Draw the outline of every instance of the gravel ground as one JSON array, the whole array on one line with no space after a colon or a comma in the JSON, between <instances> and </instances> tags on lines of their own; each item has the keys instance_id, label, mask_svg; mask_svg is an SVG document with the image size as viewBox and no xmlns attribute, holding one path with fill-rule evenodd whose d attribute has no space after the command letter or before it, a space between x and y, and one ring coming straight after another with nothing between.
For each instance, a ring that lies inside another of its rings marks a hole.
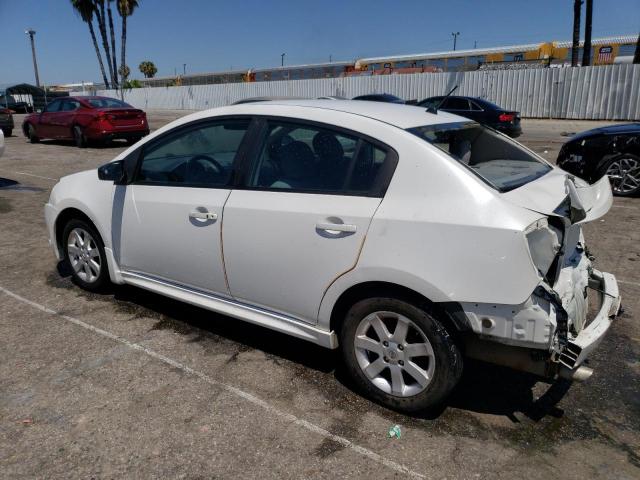
<instances>
[{"instance_id":1,"label":"gravel ground","mask_svg":"<svg viewBox=\"0 0 640 480\"><path fill-rule=\"evenodd\" d=\"M0 478L335 478L348 477L389 478L531 479L640 478L640 301L640 199L616 199L608 216L587 226L585 233L599 269L614 273L619 279L625 310L590 362L595 371L588 383L546 385L529 376L470 361L459 386L442 410L418 417L400 415L373 404L353 392L332 351L130 287L119 287L107 294L89 294L74 287L48 247L42 209L51 188L59 177L103 164L122 150L124 145L81 150L61 141L29 145L22 136L7 138L7 149L0 165L0 227ZM522 142L553 161L567 134L604 124L593 122L524 120ZM150 112L151 128L156 128L186 112ZM387 430L396 423L402 427L401 439L387 439Z\"/></svg>"}]
</instances>

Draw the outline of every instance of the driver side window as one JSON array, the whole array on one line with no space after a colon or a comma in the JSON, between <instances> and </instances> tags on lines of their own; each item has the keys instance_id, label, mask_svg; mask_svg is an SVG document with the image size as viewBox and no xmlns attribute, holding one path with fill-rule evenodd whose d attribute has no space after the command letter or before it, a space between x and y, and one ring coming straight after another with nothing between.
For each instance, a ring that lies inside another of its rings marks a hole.
<instances>
[{"instance_id":1,"label":"driver side window","mask_svg":"<svg viewBox=\"0 0 640 480\"><path fill-rule=\"evenodd\" d=\"M250 119L233 119L199 125L167 136L144 149L138 174L135 183L152 185L206 187L226 187L231 180L235 158L249 125Z\"/></svg>"}]
</instances>

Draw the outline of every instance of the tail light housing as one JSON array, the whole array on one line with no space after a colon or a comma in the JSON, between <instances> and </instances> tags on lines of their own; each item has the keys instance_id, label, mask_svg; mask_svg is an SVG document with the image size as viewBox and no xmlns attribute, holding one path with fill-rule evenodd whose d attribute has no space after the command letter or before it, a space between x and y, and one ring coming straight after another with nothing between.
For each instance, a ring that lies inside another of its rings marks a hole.
<instances>
[{"instance_id":1,"label":"tail light housing","mask_svg":"<svg viewBox=\"0 0 640 480\"><path fill-rule=\"evenodd\" d=\"M515 116L517 116L513 113L503 113L498 116L500 122L512 122L515 120Z\"/></svg>"}]
</instances>

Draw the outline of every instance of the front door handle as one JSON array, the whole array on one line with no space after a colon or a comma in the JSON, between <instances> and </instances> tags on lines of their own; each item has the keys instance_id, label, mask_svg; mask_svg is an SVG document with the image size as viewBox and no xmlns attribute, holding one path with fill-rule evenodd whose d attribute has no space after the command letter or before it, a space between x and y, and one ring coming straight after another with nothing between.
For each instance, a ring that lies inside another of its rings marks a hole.
<instances>
[{"instance_id":1,"label":"front door handle","mask_svg":"<svg viewBox=\"0 0 640 480\"><path fill-rule=\"evenodd\" d=\"M190 212L189 217L194 219L201 220L206 220L213 221L217 220L218 217L216 213L197 211L198 210Z\"/></svg>"},{"instance_id":2,"label":"front door handle","mask_svg":"<svg viewBox=\"0 0 640 480\"><path fill-rule=\"evenodd\" d=\"M357 229L356 225L351 224L333 223L316 223L316 229L325 231L329 233L337 233L341 232L348 233L355 233Z\"/></svg>"}]
</instances>

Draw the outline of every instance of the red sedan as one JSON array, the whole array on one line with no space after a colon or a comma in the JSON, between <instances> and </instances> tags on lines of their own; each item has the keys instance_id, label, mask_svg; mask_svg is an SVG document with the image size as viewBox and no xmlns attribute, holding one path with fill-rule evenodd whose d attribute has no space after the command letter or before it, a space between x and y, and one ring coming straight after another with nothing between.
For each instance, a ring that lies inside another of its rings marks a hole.
<instances>
[{"instance_id":1,"label":"red sedan","mask_svg":"<svg viewBox=\"0 0 640 480\"><path fill-rule=\"evenodd\" d=\"M33 144L44 138L53 139L73 139L78 147L85 147L90 140L105 142L115 139L126 139L131 145L150 132L145 112L116 99L105 97L81 97L65 97L51 101L42 112L29 115L24 119L22 127L24 134Z\"/></svg>"}]
</instances>

